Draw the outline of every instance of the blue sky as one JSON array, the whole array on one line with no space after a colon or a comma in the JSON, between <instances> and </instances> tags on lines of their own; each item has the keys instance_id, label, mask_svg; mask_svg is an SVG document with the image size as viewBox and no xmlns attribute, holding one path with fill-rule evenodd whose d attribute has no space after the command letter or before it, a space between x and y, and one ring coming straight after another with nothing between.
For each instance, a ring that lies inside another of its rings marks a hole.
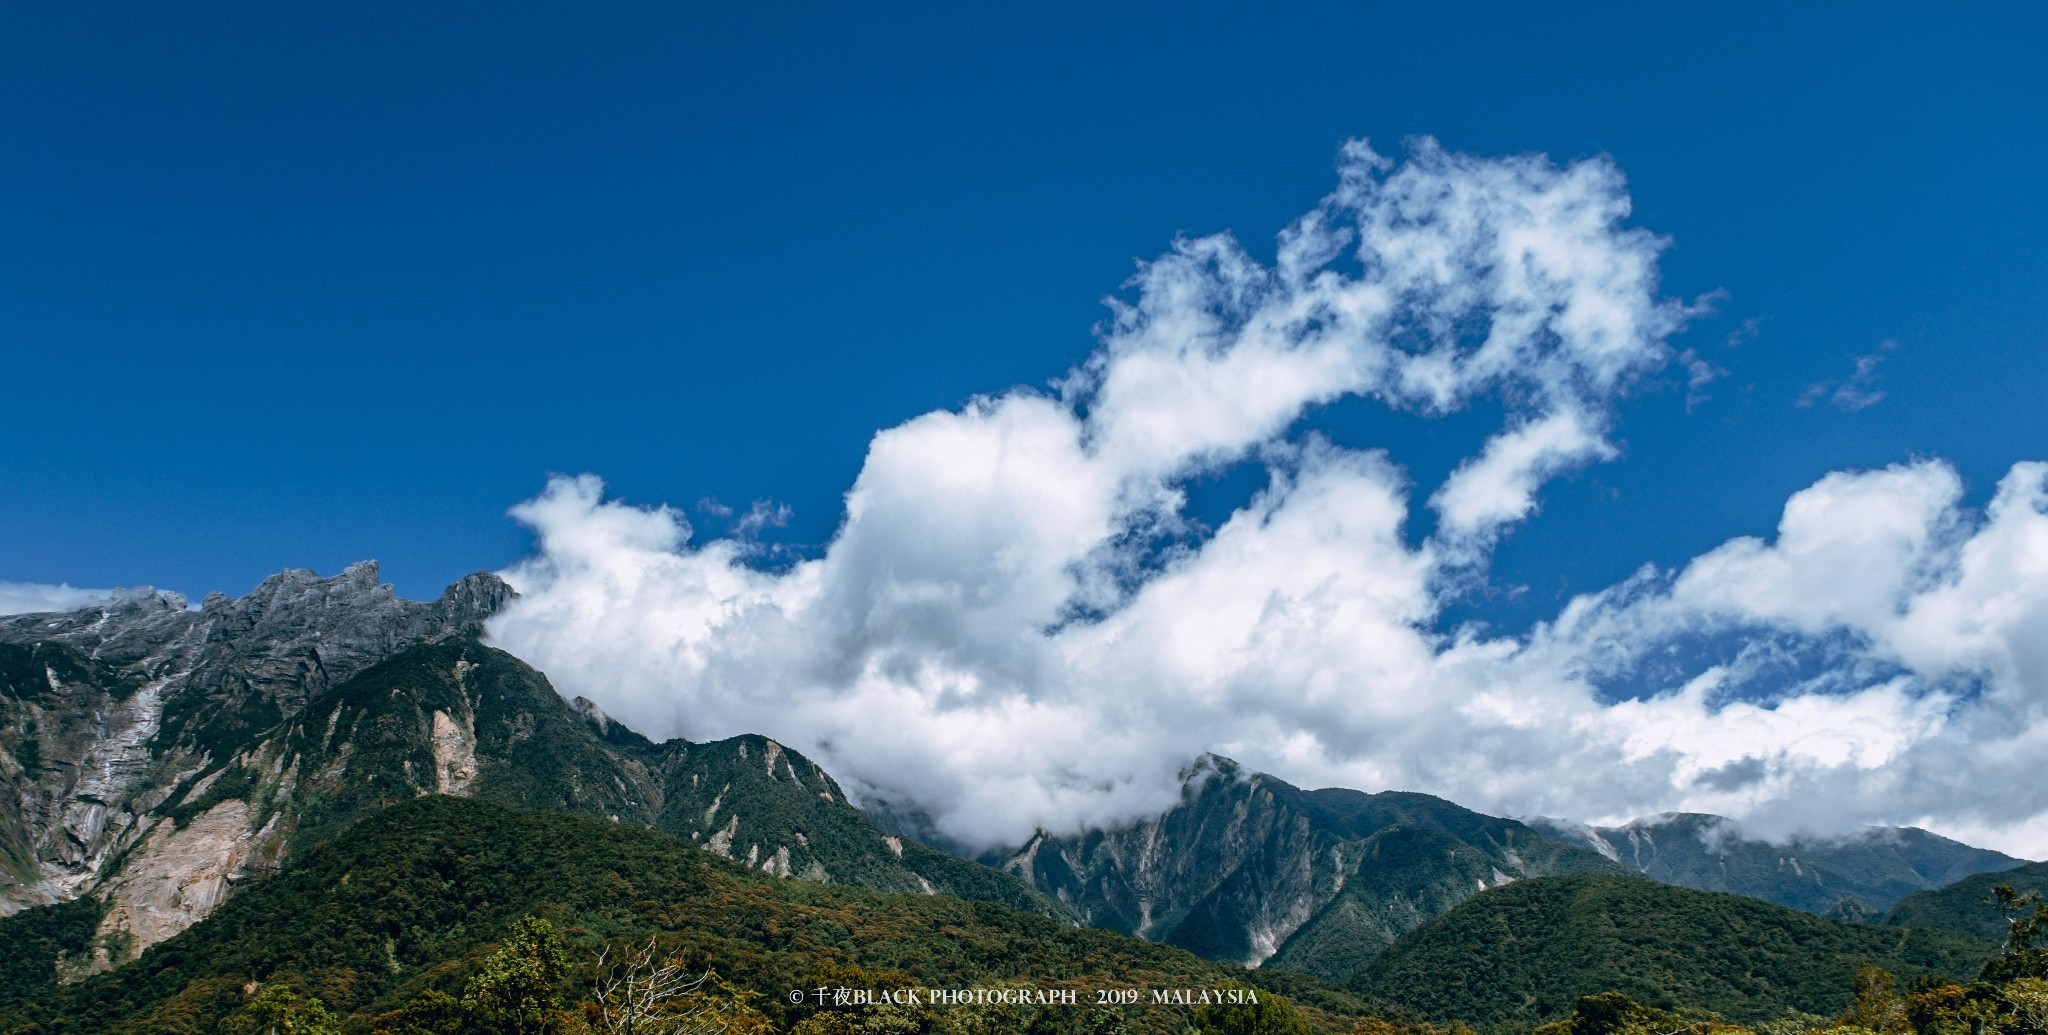
<instances>
[{"instance_id":1,"label":"blue sky","mask_svg":"<svg viewBox=\"0 0 2048 1035\"><path fill-rule=\"evenodd\" d=\"M1462 152L1613 156L1636 202L1633 223L1673 239L1662 265L1668 295L1726 294L1674 344L1727 371L1688 412L1678 372L1622 404L1621 458L1546 487L1543 516L1509 538L1494 577L1546 602L1771 526L1787 494L1827 471L1936 454L1954 461L1979 499L2012 460L2043 453L2048 221L2038 179L2047 154L2043 17L2033 9L1751 5L1669 12L1628 5L1296 5L768 6L725 11L370 4L334 9L83 4L13 7L0 34L0 330L11 386L0 467L0 579L241 591L282 566L336 567L370 556L411 596L522 554L527 536L502 515L552 472L598 471L629 500L789 503L788 543L822 544L874 430L1011 385L1041 385L1087 356L1103 298L1177 235L1232 230L1255 251L1329 187L1338 143L1365 136L1387 151L1422 133ZM1361 444L1392 444L1423 482L1447 472L1488 430L1358 413L1314 417ZM1854 413L1796 401L1886 342L1878 404Z\"/></svg>"},{"instance_id":2,"label":"blue sky","mask_svg":"<svg viewBox=\"0 0 2048 1035\"><path fill-rule=\"evenodd\" d=\"M414 598L478 569L503 571L524 595L492 622L491 639L650 736L771 735L822 760L858 797L909 803L956 841L985 845L1137 817L1172 801L1179 769L1209 749L1303 784L1427 790L1494 813L1612 821L1673 808L1729 814L1765 833L1909 822L2018 854L2048 855L2048 581L2048 218L2040 178L2048 159L2048 19L2033 8L1836 5L1176 5L606 7L20 5L0 15L1 610L56 583L242 592L284 566L331 572L365 557Z\"/></svg>"}]
</instances>

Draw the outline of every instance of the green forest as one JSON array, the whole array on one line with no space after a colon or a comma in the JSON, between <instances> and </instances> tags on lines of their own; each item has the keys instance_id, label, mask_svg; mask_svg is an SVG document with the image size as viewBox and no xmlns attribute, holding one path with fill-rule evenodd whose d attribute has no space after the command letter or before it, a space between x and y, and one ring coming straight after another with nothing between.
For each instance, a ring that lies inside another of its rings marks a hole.
<instances>
[{"instance_id":1,"label":"green forest","mask_svg":"<svg viewBox=\"0 0 2048 1035\"><path fill-rule=\"evenodd\" d=\"M1341 987L1277 969L1242 970L1169 947L994 904L938 895L898 894L765 876L643 827L430 795L379 812L229 901L206 920L112 972L89 973L99 905L88 899L0 918L0 1030L18 1035L387 1035L771 1033L775 1035L1225 1035L1339 1033L1382 1035L2048 1035L2048 911L2030 893L2002 885L1968 907L2007 932L2002 945L1961 931L1845 923L1730 895L1688 891L1629 876L1581 875L1525 880L1476 896L1377 955ZM932 1002L929 989L967 990L966 1001Z\"/></svg>"}]
</instances>

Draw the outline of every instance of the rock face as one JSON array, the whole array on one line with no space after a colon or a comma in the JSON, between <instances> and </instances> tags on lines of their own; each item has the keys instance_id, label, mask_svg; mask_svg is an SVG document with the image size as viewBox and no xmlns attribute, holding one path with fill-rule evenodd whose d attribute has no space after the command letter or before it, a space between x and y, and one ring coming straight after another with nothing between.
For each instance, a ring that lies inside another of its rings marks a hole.
<instances>
[{"instance_id":1,"label":"rock face","mask_svg":"<svg viewBox=\"0 0 2048 1035\"><path fill-rule=\"evenodd\" d=\"M1968 876L2020 866L2024 860L1957 842L1917 828L1875 828L1855 836L1827 839L1800 837L1777 843L1746 837L1732 820L1706 814L1668 813L1616 827L1599 828L1553 820L1534 821L1553 836L1583 844L1659 882L1700 890L1736 893L1817 914L1875 917L1913 893L1944 887Z\"/></svg>"},{"instance_id":2,"label":"rock face","mask_svg":"<svg viewBox=\"0 0 2048 1035\"><path fill-rule=\"evenodd\" d=\"M197 816L182 804L243 783L243 763L260 754L266 738L320 696L377 663L418 644L472 632L512 595L508 586L488 573L466 577L432 602L403 601L366 561L328 579L301 569L274 575L239 600L213 595L195 612L176 593L128 592L106 607L0 618L0 794L12 807L0 812L0 915L93 892L112 904L102 930L128 936L134 952L190 924L224 898L231 883L277 863L289 828L278 814L219 798Z\"/></svg>"},{"instance_id":3,"label":"rock face","mask_svg":"<svg viewBox=\"0 0 2048 1035\"><path fill-rule=\"evenodd\" d=\"M1090 924L1180 946L1215 959L1285 968L1339 981L1396 938L1481 890L1526 877L1578 872L1620 872L1622 868L1593 852L1556 841L1514 821L1483 816L1429 795L1331 790L1304 791L1266 774L1248 773L1228 759L1208 755L1187 774L1180 804L1154 820L1122 829L1066 838L1039 836L997 863L1070 906Z\"/></svg>"},{"instance_id":4,"label":"rock face","mask_svg":"<svg viewBox=\"0 0 2048 1035\"><path fill-rule=\"evenodd\" d=\"M0 915L89 895L103 903L94 967L116 965L202 919L237 889L371 813L423 794L448 794L655 827L770 873L905 892L945 892L1065 916L1060 906L1005 875L909 842L892 846L816 764L764 737L741 737L709 744L653 743L612 722L587 701L565 702L540 673L478 639L483 621L512 594L493 575L470 576L430 603L400 600L366 562L331 578L286 571L237 601L213 596L196 612L173 594L132 593L107 608L0 619L0 795L19 807L0 813Z\"/></svg>"}]
</instances>

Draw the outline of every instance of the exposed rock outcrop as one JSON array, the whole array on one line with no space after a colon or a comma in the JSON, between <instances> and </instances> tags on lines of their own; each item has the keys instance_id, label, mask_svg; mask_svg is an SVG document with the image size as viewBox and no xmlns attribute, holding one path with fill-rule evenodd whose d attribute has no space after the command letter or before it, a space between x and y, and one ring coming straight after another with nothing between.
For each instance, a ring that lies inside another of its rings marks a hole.
<instances>
[{"instance_id":1,"label":"exposed rock outcrop","mask_svg":"<svg viewBox=\"0 0 2048 1035\"><path fill-rule=\"evenodd\" d=\"M1427 795L1333 790L1305 791L1212 754L1186 772L1181 802L1156 819L1110 831L1060 838L1039 834L1019 850L990 860L1073 908L1090 923L1254 967L1267 963L1339 980L1392 940L1483 889L1522 877L1581 871L1616 872L1621 868L1589 850L1562 844L1512 820L1487 817Z\"/></svg>"},{"instance_id":2,"label":"exposed rock outcrop","mask_svg":"<svg viewBox=\"0 0 2048 1035\"><path fill-rule=\"evenodd\" d=\"M72 969L74 976L121 962L203 918L237 889L373 812L420 795L447 794L658 827L767 873L902 891L941 890L1065 916L1057 905L1001 874L909 842L889 845L820 767L772 740L752 735L708 744L653 743L612 721L588 701L565 702L541 674L479 640L483 622L511 593L495 576L471 576L430 602L402 601L364 563L326 580L304 571L284 572L237 601L213 596L196 612L172 594L132 593L101 609L0 619L0 794L20 806L0 816L0 913L90 895L105 903L94 961Z\"/></svg>"},{"instance_id":3,"label":"exposed rock outcrop","mask_svg":"<svg viewBox=\"0 0 2048 1035\"><path fill-rule=\"evenodd\" d=\"M513 593L497 576L478 573L455 583L433 602L407 601L379 581L375 562L361 562L328 579L300 569L273 575L240 599L211 594L196 611L179 594L146 590L123 592L109 604L72 611L0 617L0 799L15 807L0 811L0 915L92 892L113 903L102 928L125 931L135 952L209 912L250 860L272 859L281 849L290 824L274 825L289 761L261 751L267 739L319 696L397 653L422 643L475 632ZM190 804L213 794L224 775L237 781L235 803L221 797L193 816ZM245 772L261 754L273 771ZM451 776L460 780L461 764L451 760ZM171 805L182 811L166 828Z\"/></svg>"}]
</instances>

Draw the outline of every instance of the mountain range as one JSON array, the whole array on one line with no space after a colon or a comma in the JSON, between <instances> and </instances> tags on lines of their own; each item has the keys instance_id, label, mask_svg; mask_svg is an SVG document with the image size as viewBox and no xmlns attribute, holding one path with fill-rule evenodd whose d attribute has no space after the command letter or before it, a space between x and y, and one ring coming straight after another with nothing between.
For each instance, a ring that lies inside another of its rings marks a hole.
<instances>
[{"instance_id":1,"label":"mountain range","mask_svg":"<svg viewBox=\"0 0 2048 1035\"><path fill-rule=\"evenodd\" d=\"M20 806L0 816L0 913L92 895L109 906L99 925L99 968L130 958L211 913L241 885L275 872L294 856L382 808L425 794L449 794L654 827L768 873L875 888L988 899L1063 917L1065 910L1007 875L878 831L819 766L765 737L655 744L609 720L588 701L566 702L537 671L477 640L482 620L511 593L494 575L469 576L431 604L399 601L368 563L331 578L286 571L237 601L213 596L196 612L173 594L132 594L106 608L0 621L0 794Z\"/></svg>"},{"instance_id":2,"label":"mountain range","mask_svg":"<svg viewBox=\"0 0 2048 1035\"><path fill-rule=\"evenodd\" d=\"M1113 829L1036 837L974 861L931 848L887 818L878 826L819 764L765 736L655 743L610 719L588 700L565 700L541 673L483 641L483 623L514 594L495 575L470 575L430 602L401 600L366 561L330 578L287 570L237 600L213 594L196 609L176 594L142 591L81 611L0 618L0 796L16 806L0 814L0 917L58 948L29 971L77 981L141 957L373 819L424 797L461 798L651 831L791 886L833 884L937 899L958 899L1177 947L1229 965L1305 975L1310 996L1353 993L1423 1017L1437 1000L1403 1000L1373 974L1395 973L1474 915L1560 925L1577 907L1530 906L1520 897L1560 885L1641 905L1657 882L1856 921L1878 920L1986 939L1979 885L2023 862L1907 827L1840 839L1753 840L1722 818L1677 813L1610 828L1490 817L1424 794L1300 788L1211 754L1188 767L1179 802L1159 816ZM1731 908L1666 897L1651 905L1675 916L1719 916ZM1943 942L1951 964L1985 945ZM1774 931L1808 922L1742 914ZM1794 981L1771 1002L1812 992Z\"/></svg>"},{"instance_id":3,"label":"mountain range","mask_svg":"<svg viewBox=\"0 0 2048 1035\"><path fill-rule=\"evenodd\" d=\"M1625 872L1600 854L1550 838L1516 821L1487 817L1429 795L1393 792L1372 794L1340 789L1305 791L1265 774L1247 772L1231 760L1211 755L1200 760L1186 775L1180 802L1156 818L1124 828L1065 837L1042 834L995 863L1073 908L1087 923L1185 947L1206 956L1251 966L1268 965L1341 981L1374 952L1474 893L1524 878L1577 872Z\"/></svg>"},{"instance_id":4,"label":"mountain range","mask_svg":"<svg viewBox=\"0 0 2048 1035\"><path fill-rule=\"evenodd\" d=\"M1690 813L1668 813L1616 827L1596 827L1553 820L1534 820L1531 824L1553 837L1590 847L1607 858L1661 882L1701 890L1737 893L1813 913L1835 913L1851 919L1875 918L1912 893L1945 887L1971 875L2014 868L2026 862L2002 853L1974 847L1916 828L1874 828L1857 835L1832 838L1794 837L1773 841L1744 836L1739 824L1718 816Z\"/></svg>"}]
</instances>

